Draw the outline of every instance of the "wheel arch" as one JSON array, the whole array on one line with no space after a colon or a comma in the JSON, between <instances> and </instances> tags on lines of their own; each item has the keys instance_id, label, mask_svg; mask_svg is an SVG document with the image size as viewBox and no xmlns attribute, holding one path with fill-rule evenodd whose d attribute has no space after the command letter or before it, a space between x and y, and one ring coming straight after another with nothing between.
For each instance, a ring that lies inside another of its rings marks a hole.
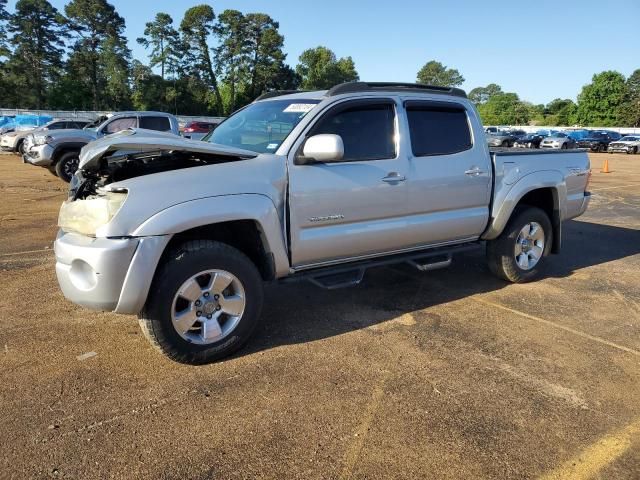
<instances>
[{"instance_id":1,"label":"wheel arch","mask_svg":"<svg viewBox=\"0 0 640 480\"><path fill-rule=\"evenodd\" d=\"M262 194L241 194L206 198L185 202L163 210L147 220L133 232L134 236L172 235L172 239L166 247L165 252L169 251L181 242L196 239L209 239L225 243L240 250L256 263L264 279L268 280L286 275L289 271L289 264L280 217L271 199Z\"/></svg>"},{"instance_id":2,"label":"wheel arch","mask_svg":"<svg viewBox=\"0 0 640 480\"><path fill-rule=\"evenodd\" d=\"M72 142L68 143L64 143L59 145L55 147L53 152L51 156L52 161L52 165L55 165L63 155L69 152L75 151L79 152L88 142Z\"/></svg>"},{"instance_id":3,"label":"wheel arch","mask_svg":"<svg viewBox=\"0 0 640 480\"><path fill-rule=\"evenodd\" d=\"M565 181L560 172L556 171L541 171L526 176L516 182L508 192L497 195L494 201L494 205L500 205L498 209L494 211L488 227L482 237L483 239L490 240L497 238L503 231L517 206L526 205L537 207L543 210L549 216L553 229L552 253L558 253L561 247L561 221L565 217L567 189Z\"/></svg>"}]
</instances>

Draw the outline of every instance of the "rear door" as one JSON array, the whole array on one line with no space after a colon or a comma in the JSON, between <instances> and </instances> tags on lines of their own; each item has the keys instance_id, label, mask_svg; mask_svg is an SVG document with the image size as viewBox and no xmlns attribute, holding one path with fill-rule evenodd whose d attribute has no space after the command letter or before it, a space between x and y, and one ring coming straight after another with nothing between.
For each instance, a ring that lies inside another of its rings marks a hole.
<instances>
[{"instance_id":1,"label":"rear door","mask_svg":"<svg viewBox=\"0 0 640 480\"><path fill-rule=\"evenodd\" d=\"M429 245L477 239L488 223L492 176L491 162L483 133L479 126L474 132L473 125L480 125L479 118L463 104L453 101L406 100L404 104L409 133L410 153L409 157L408 212L412 219L410 233L418 244Z\"/></svg>"},{"instance_id":2,"label":"rear door","mask_svg":"<svg viewBox=\"0 0 640 480\"><path fill-rule=\"evenodd\" d=\"M407 182L408 158L399 143L397 111L399 106L393 98L377 98L344 101L330 108L308 129L305 138L319 134L336 134L341 136L346 151L342 162L295 165L294 156L303 148L304 138L298 141L289 155L290 235L292 264L297 267L326 263L384 252L404 247L407 242L401 235L407 210Z\"/></svg>"}]
</instances>

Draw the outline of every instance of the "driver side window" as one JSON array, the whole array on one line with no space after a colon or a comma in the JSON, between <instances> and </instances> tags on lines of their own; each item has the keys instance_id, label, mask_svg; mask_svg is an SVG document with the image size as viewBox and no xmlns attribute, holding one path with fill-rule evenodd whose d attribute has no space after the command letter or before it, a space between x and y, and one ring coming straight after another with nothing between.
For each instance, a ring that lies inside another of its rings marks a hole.
<instances>
[{"instance_id":1,"label":"driver side window","mask_svg":"<svg viewBox=\"0 0 640 480\"><path fill-rule=\"evenodd\" d=\"M137 117L122 117L114 120L107 124L103 130L103 134L110 134L114 133L131 128L137 128Z\"/></svg>"},{"instance_id":2,"label":"driver side window","mask_svg":"<svg viewBox=\"0 0 640 480\"><path fill-rule=\"evenodd\" d=\"M343 161L357 161L390 159L396 157L395 140L395 110L392 101L374 102L359 103L350 107L343 108L339 107L337 111L330 112L315 125L312 130L312 135L325 134L333 134L338 135L342 138L344 146L344 154Z\"/></svg>"}]
</instances>

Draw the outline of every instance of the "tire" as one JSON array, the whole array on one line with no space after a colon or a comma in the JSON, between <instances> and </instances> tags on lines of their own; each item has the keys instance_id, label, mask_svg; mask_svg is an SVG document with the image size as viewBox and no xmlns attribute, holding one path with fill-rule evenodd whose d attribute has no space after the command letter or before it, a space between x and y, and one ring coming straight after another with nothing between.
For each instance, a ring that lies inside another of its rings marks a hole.
<instances>
[{"instance_id":1,"label":"tire","mask_svg":"<svg viewBox=\"0 0 640 480\"><path fill-rule=\"evenodd\" d=\"M51 166L47 167L47 169L51 174L57 177L58 176L56 170L54 166Z\"/></svg>"},{"instance_id":2,"label":"tire","mask_svg":"<svg viewBox=\"0 0 640 480\"><path fill-rule=\"evenodd\" d=\"M601 145L598 146L598 150L596 150L600 153L605 153L607 151L607 147L606 146L601 144Z\"/></svg>"},{"instance_id":3,"label":"tire","mask_svg":"<svg viewBox=\"0 0 640 480\"><path fill-rule=\"evenodd\" d=\"M227 357L242 347L248 340L259 322L263 299L263 288L262 279L256 267L246 255L234 248L225 244L208 240L196 240L188 242L173 250L157 271L145 305L139 316L139 323L144 334L154 347L176 362L195 365L209 363ZM245 299L241 313L235 317L226 313L226 303L232 299ZM213 271L222 276L221 286L232 276L236 281L216 293L217 276L211 275L210 280L204 272ZM213 325L217 327L208 327L211 332L218 332L211 341L205 338L205 325ZM187 322L179 333L175 320L187 317ZM189 294L192 300L182 296ZM211 285L209 294L206 285ZM225 335L224 329L230 329ZM195 323L190 322L196 317Z\"/></svg>"},{"instance_id":4,"label":"tire","mask_svg":"<svg viewBox=\"0 0 640 480\"><path fill-rule=\"evenodd\" d=\"M16 146L16 153L22 155L25 153L24 150L24 139L22 140L20 140Z\"/></svg>"},{"instance_id":5,"label":"tire","mask_svg":"<svg viewBox=\"0 0 640 480\"><path fill-rule=\"evenodd\" d=\"M562 150L567 150L568 148L568 147L567 143L563 143L561 147Z\"/></svg>"},{"instance_id":6,"label":"tire","mask_svg":"<svg viewBox=\"0 0 640 480\"><path fill-rule=\"evenodd\" d=\"M539 275L539 268L545 256L549 254L553 237L551 221L544 211L536 207L523 205L516 207L502 234L497 238L487 243L487 257L488 265L493 274L502 279L515 283L524 283L532 280ZM540 254L538 259L531 267L523 268L516 259L518 248L526 255L522 246L518 247L517 242L525 226L533 224L534 222L542 231L543 246L536 242L530 243L532 255L537 252Z\"/></svg>"},{"instance_id":7,"label":"tire","mask_svg":"<svg viewBox=\"0 0 640 480\"><path fill-rule=\"evenodd\" d=\"M633 149L631 150L627 150L627 154L637 154L637 147L633 147Z\"/></svg>"},{"instance_id":8,"label":"tire","mask_svg":"<svg viewBox=\"0 0 640 480\"><path fill-rule=\"evenodd\" d=\"M507 142L506 140L502 142L500 146L503 147L509 147L509 145L508 140Z\"/></svg>"},{"instance_id":9,"label":"tire","mask_svg":"<svg viewBox=\"0 0 640 480\"><path fill-rule=\"evenodd\" d=\"M73 175L78 168L79 160L79 152L73 151L63 154L55 165L55 169L57 176L69 184Z\"/></svg>"}]
</instances>

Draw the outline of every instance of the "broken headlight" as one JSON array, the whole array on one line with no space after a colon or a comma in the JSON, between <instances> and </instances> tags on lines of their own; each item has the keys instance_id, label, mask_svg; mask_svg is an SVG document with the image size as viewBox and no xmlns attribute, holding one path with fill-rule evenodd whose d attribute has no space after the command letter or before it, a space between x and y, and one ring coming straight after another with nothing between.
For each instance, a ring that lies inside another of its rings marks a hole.
<instances>
[{"instance_id":1,"label":"broken headlight","mask_svg":"<svg viewBox=\"0 0 640 480\"><path fill-rule=\"evenodd\" d=\"M91 236L95 236L98 229L103 226L109 223L121 208L127 196L127 192L99 191L97 195L90 196L84 199L72 201L68 200L63 203L59 214L58 225L64 232L73 232Z\"/></svg>"}]
</instances>

